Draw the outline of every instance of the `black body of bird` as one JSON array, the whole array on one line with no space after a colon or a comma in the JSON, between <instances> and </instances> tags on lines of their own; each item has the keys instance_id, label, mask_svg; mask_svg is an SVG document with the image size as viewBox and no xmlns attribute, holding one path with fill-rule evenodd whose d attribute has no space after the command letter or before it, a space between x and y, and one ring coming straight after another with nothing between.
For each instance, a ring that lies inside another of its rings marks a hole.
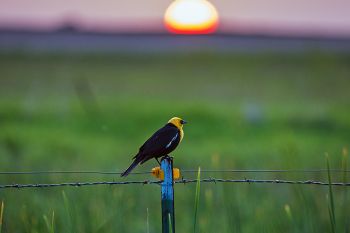
<instances>
[{"instance_id":1,"label":"black body of bird","mask_svg":"<svg viewBox=\"0 0 350 233\"><path fill-rule=\"evenodd\" d=\"M139 148L139 152L133 157L134 161L129 167L129 168L122 173L121 176L127 176L138 164L142 164L151 159L155 158L159 164L158 158L168 155L171 152L178 146L182 139L184 135L183 129L183 125L187 122L177 117L172 117L166 125L157 131Z\"/></svg>"}]
</instances>

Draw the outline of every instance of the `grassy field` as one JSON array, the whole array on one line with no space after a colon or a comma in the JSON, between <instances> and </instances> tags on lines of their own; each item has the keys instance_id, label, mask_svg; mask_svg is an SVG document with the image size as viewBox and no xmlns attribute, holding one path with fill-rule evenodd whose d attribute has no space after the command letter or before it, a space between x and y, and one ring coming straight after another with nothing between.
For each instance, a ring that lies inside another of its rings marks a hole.
<instances>
[{"instance_id":1,"label":"grassy field","mask_svg":"<svg viewBox=\"0 0 350 233\"><path fill-rule=\"evenodd\" d=\"M2 53L0 57L0 171L62 170L88 170L121 171L127 167L142 142L172 116L180 116L190 122L185 128L185 138L180 147L172 154L175 158L175 166L181 169L255 169L295 169L326 168L325 152L329 153L331 168L342 168L342 162L350 145L350 55L309 53L305 54L182 54L136 55L124 54L114 55L40 54ZM5 201L2 232L149 232L161 232L160 189L155 185L129 185L125 186L104 186L39 189L16 189L0 190L0 200ZM198 210L198 232L332 232L329 211L328 187L257 184L201 184L200 200ZM153 179L148 175L131 175L125 179L109 175L64 175L18 176L0 175L0 184L90 181L136 180ZM191 232L193 228L195 193L195 184L176 185L175 191L176 225L178 232ZM291 179L327 181L327 174L301 173L275 174L256 174L202 173L202 178L210 177L240 179ZM350 195L346 188L334 187L336 232L349 232L349 213ZM157 164L150 161L136 171L148 171ZM343 181L343 174L332 174L333 181ZM197 174L184 174L185 178L195 178Z\"/></svg>"}]
</instances>

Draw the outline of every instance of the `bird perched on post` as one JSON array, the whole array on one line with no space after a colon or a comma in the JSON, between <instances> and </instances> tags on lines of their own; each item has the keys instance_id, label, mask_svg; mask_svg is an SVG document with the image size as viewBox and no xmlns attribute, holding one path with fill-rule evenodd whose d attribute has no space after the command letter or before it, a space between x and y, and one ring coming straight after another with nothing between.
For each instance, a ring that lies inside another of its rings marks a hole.
<instances>
[{"instance_id":1,"label":"bird perched on post","mask_svg":"<svg viewBox=\"0 0 350 233\"><path fill-rule=\"evenodd\" d=\"M134 161L129 167L129 168L122 173L121 176L127 176L138 164L142 164L151 159L154 158L157 160L158 164L160 164L158 158L168 155L171 152L177 147L182 140L184 135L183 129L183 125L187 123L186 121L178 117L172 117L166 125L157 131L139 148L139 152L133 157Z\"/></svg>"}]
</instances>

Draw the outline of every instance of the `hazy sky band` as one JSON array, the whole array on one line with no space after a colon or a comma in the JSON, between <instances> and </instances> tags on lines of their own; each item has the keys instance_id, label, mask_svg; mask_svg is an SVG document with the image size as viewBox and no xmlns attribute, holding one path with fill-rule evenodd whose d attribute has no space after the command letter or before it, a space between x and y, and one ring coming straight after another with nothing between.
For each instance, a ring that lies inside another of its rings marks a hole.
<instances>
[{"instance_id":1,"label":"hazy sky band","mask_svg":"<svg viewBox=\"0 0 350 233\"><path fill-rule=\"evenodd\" d=\"M171 2L167 0L149 0L145 1L137 0L67 0L0 0L0 26L5 27L34 27L51 29L68 23L72 23L84 29L122 31L164 31L163 18L164 12ZM220 24L219 31L228 32L236 32L277 31L286 32L290 31L329 34L350 35L350 0L344 0L255 0L212 0L220 15Z\"/></svg>"}]
</instances>

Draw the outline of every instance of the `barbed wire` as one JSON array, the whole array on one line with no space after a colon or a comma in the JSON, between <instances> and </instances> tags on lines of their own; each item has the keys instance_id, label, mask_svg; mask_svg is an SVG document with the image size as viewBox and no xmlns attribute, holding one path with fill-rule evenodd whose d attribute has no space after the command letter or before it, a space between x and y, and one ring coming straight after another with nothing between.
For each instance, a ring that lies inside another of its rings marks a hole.
<instances>
[{"instance_id":1,"label":"barbed wire","mask_svg":"<svg viewBox=\"0 0 350 233\"><path fill-rule=\"evenodd\" d=\"M216 169L201 169L201 173L326 173L329 171L326 169ZM0 175L30 175L53 174L91 174L112 175L119 175L123 172L109 171L4 171L0 173ZM329 172L334 173L350 173L350 170L334 169L330 169ZM199 171L195 169L185 169L180 171L182 173L196 173ZM151 174L151 171L143 171L141 172L135 172L129 174L134 175Z\"/></svg>"},{"instance_id":2,"label":"barbed wire","mask_svg":"<svg viewBox=\"0 0 350 233\"><path fill-rule=\"evenodd\" d=\"M206 179L201 179L200 182L209 183L260 183L281 184L293 184L314 185L321 185L346 186L350 186L350 183L337 182L333 182L331 183L319 181L309 180L286 180L272 179L266 180L246 179L230 179L210 178L204 178ZM175 181L175 183L196 183L198 179L181 179L183 180Z\"/></svg>"},{"instance_id":3,"label":"barbed wire","mask_svg":"<svg viewBox=\"0 0 350 233\"><path fill-rule=\"evenodd\" d=\"M8 189L12 188L16 189L29 188L47 188L68 186L79 187L85 186L104 185L121 185L140 184L145 185L150 184L154 184L161 185L162 181L152 180L145 180L141 181L109 181L87 182L74 182L58 183L36 184L4 184L0 185L0 189ZM350 186L350 183L334 182L330 183L326 182L310 180L284 180L272 179L268 180L246 179L231 179L209 178L200 179L200 182L207 183L259 183L282 184L309 185L320 185L325 186L329 185L336 186ZM195 179L188 179L182 178L182 179L174 181L175 184L180 184L195 183L199 180Z\"/></svg>"},{"instance_id":4,"label":"barbed wire","mask_svg":"<svg viewBox=\"0 0 350 233\"><path fill-rule=\"evenodd\" d=\"M9 171L7 172L0 172L0 175L32 175L51 174L92 174L111 175L118 175L122 174L122 172L106 171ZM150 171L145 171L143 172L135 172L129 174L131 175L149 174L152 172Z\"/></svg>"},{"instance_id":5,"label":"barbed wire","mask_svg":"<svg viewBox=\"0 0 350 233\"><path fill-rule=\"evenodd\" d=\"M222 169L214 170L216 169L210 170L202 170L201 168L201 174L202 172L207 173L327 173L329 169ZM330 169L329 172L334 173L350 173L350 170L334 169ZM196 173L199 171L194 169L193 169L191 170L181 170L181 172L188 173Z\"/></svg>"},{"instance_id":6,"label":"barbed wire","mask_svg":"<svg viewBox=\"0 0 350 233\"><path fill-rule=\"evenodd\" d=\"M157 181L145 180L143 181L124 181L120 182L112 181L89 182L73 182L57 183L37 184L12 184L0 185L0 189L13 188L44 188L57 187L70 186L79 187L83 186L104 185L119 185L140 184L160 184L161 181Z\"/></svg>"}]
</instances>

